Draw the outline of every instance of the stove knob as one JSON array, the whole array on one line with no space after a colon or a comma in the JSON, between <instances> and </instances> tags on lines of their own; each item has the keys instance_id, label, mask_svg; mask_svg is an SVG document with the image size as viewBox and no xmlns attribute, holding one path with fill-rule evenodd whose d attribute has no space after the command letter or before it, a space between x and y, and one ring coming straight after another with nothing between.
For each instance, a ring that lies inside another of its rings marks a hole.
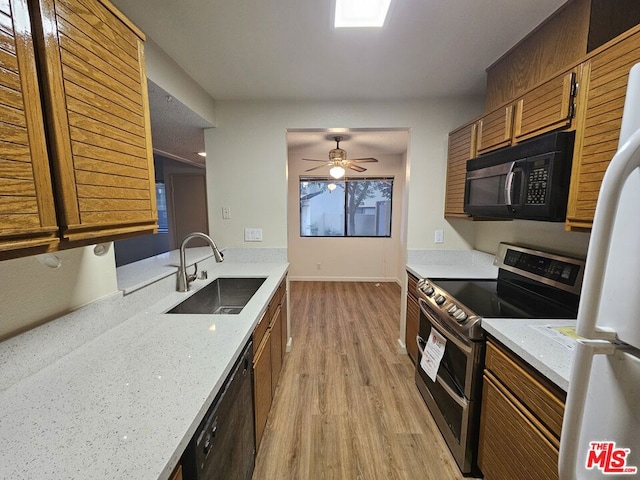
<instances>
[{"instance_id":1,"label":"stove knob","mask_svg":"<svg viewBox=\"0 0 640 480\"><path fill-rule=\"evenodd\" d=\"M460 323L461 323L465 322L468 318L467 314L461 309L458 309L454 314L454 318Z\"/></svg>"},{"instance_id":2,"label":"stove knob","mask_svg":"<svg viewBox=\"0 0 640 480\"><path fill-rule=\"evenodd\" d=\"M454 304L450 304L452 305L447 309L448 313L453 315L457 310L459 310L458 306Z\"/></svg>"},{"instance_id":3,"label":"stove knob","mask_svg":"<svg viewBox=\"0 0 640 480\"><path fill-rule=\"evenodd\" d=\"M434 293L434 289L430 285L426 285L424 289L423 287L423 291L427 296L431 297Z\"/></svg>"},{"instance_id":4,"label":"stove knob","mask_svg":"<svg viewBox=\"0 0 640 480\"><path fill-rule=\"evenodd\" d=\"M439 294L435 299L435 303L438 305L441 305L445 303L446 299L444 296Z\"/></svg>"}]
</instances>

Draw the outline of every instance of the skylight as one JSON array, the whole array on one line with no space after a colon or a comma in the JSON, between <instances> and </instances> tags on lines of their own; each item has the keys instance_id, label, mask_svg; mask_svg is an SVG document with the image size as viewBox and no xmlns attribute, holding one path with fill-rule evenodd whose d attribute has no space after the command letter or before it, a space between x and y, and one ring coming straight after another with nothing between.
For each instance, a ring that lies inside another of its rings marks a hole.
<instances>
[{"instance_id":1,"label":"skylight","mask_svg":"<svg viewBox=\"0 0 640 480\"><path fill-rule=\"evenodd\" d=\"M391 0L336 0L335 19L334 25L336 28L347 27L382 27L385 21Z\"/></svg>"}]
</instances>

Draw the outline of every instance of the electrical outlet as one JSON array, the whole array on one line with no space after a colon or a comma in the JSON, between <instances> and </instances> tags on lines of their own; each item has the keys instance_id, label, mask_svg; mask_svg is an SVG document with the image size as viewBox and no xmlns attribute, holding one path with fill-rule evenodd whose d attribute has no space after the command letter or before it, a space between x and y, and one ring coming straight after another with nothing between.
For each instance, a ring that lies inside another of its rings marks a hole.
<instances>
[{"instance_id":1,"label":"electrical outlet","mask_svg":"<svg viewBox=\"0 0 640 480\"><path fill-rule=\"evenodd\" d=\"M444 235L443 230L435 230L434 241L434 243L438 244L442 244L444 241Z\"/></svg>"},{"instance_id":2,"label":"electrical outlet","mask_svg":"<svg viewBox=\"0 0 640 480\"><path fill-rule=\"evenodd\" d=\"M229 219L231 218L230 207L222 207L222 215L223 219Z\"/></svg>"},{"instance_id":3,"label":"electrical outlet","mask_svg":"<svg viewBox=\"0 0 640 480\"><path fill-rule=\"evenodd\" d=\"M245 228L244 231L244 241L247 242L261 242L262 240L262 229L260 228Z\"/></svg>"},{"instance_id":4,"label":"electrical outlet","mask_svg":"<svg viewBox=\"0 0 640 480\"><path fill-rule=\"evenodd\" d=\"M316 269L319 270L321 270L322 265L321 263L317 263L316 265Z\"/></svg>"}]
</instances>

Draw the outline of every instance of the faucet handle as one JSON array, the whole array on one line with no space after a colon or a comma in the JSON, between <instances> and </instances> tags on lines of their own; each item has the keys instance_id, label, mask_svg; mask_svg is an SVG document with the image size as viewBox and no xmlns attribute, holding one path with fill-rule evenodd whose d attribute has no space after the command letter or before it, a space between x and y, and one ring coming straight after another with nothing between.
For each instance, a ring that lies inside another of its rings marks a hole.
<instances>
[{"instance_id":1,"label":"faucet handle","mask_svg":"<svg viewBox=\"0 0 640 480\"><path fill-rule=\"evenodd\" d=\"M208 274L207 270L202 270L198 276L197 274L197 278L201 280L205 280L208 278Z\"/></svg>"}]
</instances>

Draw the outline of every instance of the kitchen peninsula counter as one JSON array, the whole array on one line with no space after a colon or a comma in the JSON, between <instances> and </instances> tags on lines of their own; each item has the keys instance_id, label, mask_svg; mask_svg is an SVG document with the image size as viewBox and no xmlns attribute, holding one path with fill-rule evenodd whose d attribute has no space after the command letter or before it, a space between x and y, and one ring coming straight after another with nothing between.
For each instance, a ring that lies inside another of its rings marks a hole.
<instances>
[{"instance_id":1,"label":"kitchen peninsula counter","mask_svg":"<svg viewBox=\"0 0 640 480\"><path fill-rule=\"evenodd\" d=\"M267 307L288 269L288 263L216 263L211 258L200 261L199 268L208 270L208 280L197 280L193 285L194 292L219 277L266 277L265 281L238 315L191 315L163 313L192 293L176 293L174 274L129 295L114 295L0 344L0 451L0 477L16 479L102 479L129 478L139 480L166 480L178 462L185 448Z\"/></svg>"}]
</instances>

